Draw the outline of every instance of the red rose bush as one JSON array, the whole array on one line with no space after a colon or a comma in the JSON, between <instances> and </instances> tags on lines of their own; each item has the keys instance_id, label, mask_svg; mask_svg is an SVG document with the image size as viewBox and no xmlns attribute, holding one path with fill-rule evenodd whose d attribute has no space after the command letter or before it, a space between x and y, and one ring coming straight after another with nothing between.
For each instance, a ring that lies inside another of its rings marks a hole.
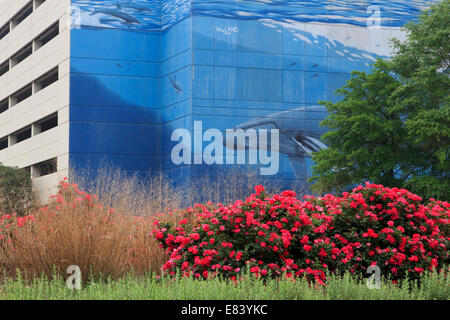
<instances>
[{"instance_id":1,"label":"red rose bush","mask_svg":"<svg viewBox=\"0 0 450 320\"><path fill-rule=\"evenodd\" d=\"M256 186L255 193L243 201L237 201L228 207L221 204L196 205L186 210L185 217L175 226L165 223L156 222L158 228L153 233L170 258L163 266L163 271L173 275L179 270L183 276L193 276L198 279L218 275L236 280L242 271L247 269L258 277L303 276L324 284L326 272L339 273L347 271L362 276L370 265L379 266L382 275L388 276L394 281L404 278L408 272L414 279L427 270L441 270L448 262L449 226L450 204L432 199L425 203L421 198L404 189L386 188L380 185L367 184L339 197L331 195L319 197L306 196L300 201L292 190L270 196L266 194L262 186Z\"/></svg>"}]
</instances>

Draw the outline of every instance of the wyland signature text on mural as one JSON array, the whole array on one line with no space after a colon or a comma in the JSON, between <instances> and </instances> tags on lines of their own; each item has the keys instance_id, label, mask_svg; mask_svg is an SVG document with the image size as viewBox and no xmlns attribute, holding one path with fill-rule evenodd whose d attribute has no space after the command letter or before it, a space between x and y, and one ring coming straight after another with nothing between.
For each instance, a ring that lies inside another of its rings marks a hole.
<instances>
[{"instance_id":1,"label":"wyland signature text on mural","mask_svg":"<svg viewBox=\"0 0 450 320\"><path fill-rule=\"evenodd\" d=\"M239 28L235 26L228 26L220 27L222 26L217 26L216 28L216 32L221 33L225 35L231 35L233 33L237 33L239 32Z\"/></svg>"}]
</instances>

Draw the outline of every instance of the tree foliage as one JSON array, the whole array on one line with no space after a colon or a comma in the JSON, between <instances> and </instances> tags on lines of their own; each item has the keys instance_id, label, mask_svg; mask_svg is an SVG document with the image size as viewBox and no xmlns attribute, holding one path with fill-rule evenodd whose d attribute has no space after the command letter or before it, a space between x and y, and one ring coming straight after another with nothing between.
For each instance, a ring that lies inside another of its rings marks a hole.
<instances>
[{"instance_id":1,"label":"tree foliage","mask_svg":"<svg viewBox=\"0 0 450 320\"><path fill-rule=\"evenodd\" d=\"M392 187L405 187L426 197L433 197L447 200L450 198L449 155L450 121L450 80L449 76L450 50L450 1L447 0L433 6L422 14L418 20L405 24L406 40L402 42L397 39L392 40L395 55L389 60L376 60L370 73L362 72L352 72L352 78L337 93L343 97L337 103L321 102L327 108L329 115L321 124L331 129L321 137L330 148L313 154L313 159L316 163L311 181L315 183L313 187L316 191L338 191L351 185L366 180Z\"/></svg>"},{"instance_id":2,"label":"tree foliage","mask_svg":"<svg viewBox=\"0 0 450 320\"><path fill-rule=\"evenodd\" d=\"M31 209L34 204L34 194L32 186L32 179L28 171L22 169L4 166L0 162L0 213L7 214L11 214L15 213L19 216L23 216Z\"/></svg>"}]
</instances>

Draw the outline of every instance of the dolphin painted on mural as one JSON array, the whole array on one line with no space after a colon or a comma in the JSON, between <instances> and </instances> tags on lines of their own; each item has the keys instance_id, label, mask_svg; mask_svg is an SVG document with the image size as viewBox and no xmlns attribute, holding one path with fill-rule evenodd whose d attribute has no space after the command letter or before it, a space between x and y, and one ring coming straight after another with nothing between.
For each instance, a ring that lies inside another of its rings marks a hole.
<instances>
[{"instance_id":1,"label":"dolphin painted on mural","mask_svg":"<svg viewBox=\"0 0 450 320\"><path fill-rule=\"evenodd\" d=\"M176 92L177 93L182 93L182 87L180 83L176 80L176 75L175 75L173 80L170 76L169 79L170 81L172 86Z\"/></svg>"},{"instance_id":2,"label":"dolphin painted on mural","mask_svg":"<svg viewBox=\"0 0 450 320\"><path fill-rule=\"evenodd\" d=\"M144 5L130 1L124 1L122 2L117 2L116 5L118 9L126 8L135 10L139 12L148 12L150 13L154 11Z\"/></svg>"},{"instance_id":3,"label":"dolphin painted on mural","mask_svg":"<svg viewBox=\"0 0 450 320\"><path fill-rule=\"evenodd\" d=\"M101 8L97 8L89 15L102 14L103 14L116 17L126 22L127 23L135 23L140 24L140 21L134 17L126 13L120 11L116 9Z\"/></svg>"},{"instance_id":4,"label":"dolphin painted on mural","mask_svg":"<svg viewBox=\"0 0 450 320\"><path fill-rule=\"evenodd\" d=\"M288 155L291 166L297 178L304 179L305 167L305 158L312 153L328 148L320 139L322 132L318 125L307 129L305 125L298 124L302 121L305 121L305 112L323 112L323 108L319 106L312 106L292 109L287 111L278 112L254 119L239 125L233 129L241 129L245 130L250 129L278 129L280 138L279 145L279 152ZM248 141L246 140L244 145L235 144L235 150L249 149ZM267 149L272 151L269 138Z\"/></svg>"}]
</instances>

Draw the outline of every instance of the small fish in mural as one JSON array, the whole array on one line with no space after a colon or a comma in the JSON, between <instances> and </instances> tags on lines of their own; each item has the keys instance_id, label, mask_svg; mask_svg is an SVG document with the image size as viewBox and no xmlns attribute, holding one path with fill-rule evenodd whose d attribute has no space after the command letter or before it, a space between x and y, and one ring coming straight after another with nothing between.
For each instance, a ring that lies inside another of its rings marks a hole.
<instances>
[{"instance_id":1,"label":"small fish in mural","mask_svg":"<svg viewBox=\"0 0 450 320\"><path fill-rule=\"evenodd\" d=\"M118 9L126 8L135 10L139 12L147 12L151 13L154 11L144 5L130 1L126 1L124 2L117 2L116 5Z\"/></svg>"},{"instance_id":2,"label":"small fish in mural","mask_svg":"<svg viewBox=\"0 0 450 320\"><path fill-rule=\"evenodd\" d=\"M319 65L320 64L315 64L311 67L313 68L317 68Z\"/></svg>"},{"instance_id":3,"label":"small fish in mural","mask_svg":"<svg viewBox=\"0 0 450 320\"><path fill-rule=\"evenodd\" d=\"M315 78L319 77L319 73L317 73L313 75L313 78Z\"/></svg>"},{"instance_id":4,"label":"small fish in mural","mask_svg":"<svg viewBox=\"0 0 450 320\"><path fill-rule=\"evenodd\" d=\"M349 36L344 39L346 40L350 40L351 38L351 36Z\"/></svg>"},{"instance_id":5,"label":"small fish in mural","mask_svg":"<svg viewBox=\"0 0 450 320\"><path fill-rule=\"evenodd\" d=\"M176 92L177 94L182 93L183 90L182 89L181 85L176 79L176 74L173 79L170 76L169 79L170 81L172 86Z\"/></svg>"},{"instance_id":6,"label":"small fish in mural","mask_svg":"<svg viewBox=\"0 0 450 320\"><path fill-rule=\"evenodd\" d=\"M97 8L89 15L101 14L110 15L108 16L113 16L122 20L126 23L135 23L140 24L140 21L134 17L126 13L120 11L116 9L100 8L102 9Z\"/></svg>"},{"instance_id":7,"label":"small fish in mural","mask_svg":"<svg viewBox=\"0 0 450 320\"><path fill-rule=\"evenodd\" d=\"M296 65L296 62L294 62L288 65L291 67Z\"/></svg>"}]
</instances>

